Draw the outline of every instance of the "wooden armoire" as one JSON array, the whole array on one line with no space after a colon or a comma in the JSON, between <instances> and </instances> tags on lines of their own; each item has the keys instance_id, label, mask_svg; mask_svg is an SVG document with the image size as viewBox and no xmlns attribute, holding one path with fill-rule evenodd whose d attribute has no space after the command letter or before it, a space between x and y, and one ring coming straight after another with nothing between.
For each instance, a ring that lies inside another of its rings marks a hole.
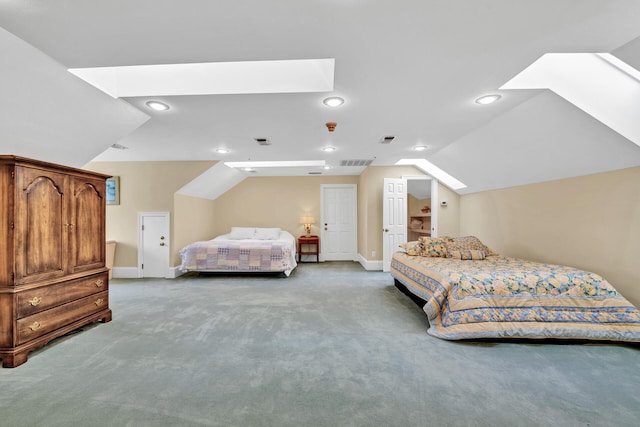
<instances>
[{"instance_id":1,"label":"wooden armoire","mask_svg":"<svg viewBox=\"0 0 640 427\"><path fill-rule=\"evenodd\" d=\"M11 155L0 155L0 357L3 367L14 367L26 362L29 352L84 325L100 320L107 322L111 320L108 293L108 270L105 265L105 181L108 176L92 172Z\"/></svg>"}]
</instances>

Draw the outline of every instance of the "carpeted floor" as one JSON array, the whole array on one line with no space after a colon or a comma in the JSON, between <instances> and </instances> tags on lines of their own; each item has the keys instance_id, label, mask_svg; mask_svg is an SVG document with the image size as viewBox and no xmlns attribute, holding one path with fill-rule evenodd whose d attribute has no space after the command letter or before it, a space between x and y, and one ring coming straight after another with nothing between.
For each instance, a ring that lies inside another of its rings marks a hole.
<instances>
[{"instance_id":1,"label":"carpeted floor","mask_svg":"<svg viewBox=\"0 0 640 427\"><path fill-rule=\"evenodd\" d=\"M447 342L427 335L427 319L418 307L394 287L389 273L364 271L356 262L301 264L289 278L242 275L188 275L172 280L112 280L110 297L114 320L107 324L96 324L58 340L31 354L26 364L14 369L0 369L0 426L358 426L637 426L640 422L640 348L634 345L489 342Z\"/></svg>"}]
</instances>

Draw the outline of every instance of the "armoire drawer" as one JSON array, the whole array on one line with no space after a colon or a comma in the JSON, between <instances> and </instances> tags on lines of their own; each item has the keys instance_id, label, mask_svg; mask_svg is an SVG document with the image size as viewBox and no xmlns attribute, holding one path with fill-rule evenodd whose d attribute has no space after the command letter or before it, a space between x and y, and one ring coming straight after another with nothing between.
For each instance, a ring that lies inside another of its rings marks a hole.
<instances>
[{"instance_id":1,"label":"armoire drawer","mask_svg":"<svg viewBox=\"0 0 640 427\"><path fill-rule=\"evenodd\" d=\"M76 300L83 297L108 290L108 272L95 275L76 280L65 282L21 292L17 294L18 304L18 311L17 315L18 319Z\"/></svg>"},{"instance_id":2,"label":"armoire drawer","mask_svg":"<svg viewBox=\"0 0 640 427\"><path fill-rule=\"evenodd\" d=\"M68 324L99 311L108 308L108 292L104 291L75 301L20 319L17 322L17 345L20 345L33 339L55 330Z\"/></svg>"}]
</instances>

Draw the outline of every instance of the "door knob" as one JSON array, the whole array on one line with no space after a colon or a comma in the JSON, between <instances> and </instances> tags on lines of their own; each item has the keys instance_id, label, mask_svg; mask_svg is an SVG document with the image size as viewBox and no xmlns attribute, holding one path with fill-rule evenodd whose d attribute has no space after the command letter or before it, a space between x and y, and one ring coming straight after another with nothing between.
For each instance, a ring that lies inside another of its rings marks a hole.
<instances>
[{"instance_id":1,"label":"door knob","mask_svg":"<svg viewBox=\"0 0 640 427\"><path fill-rule=\"evenodd\" d=\"M385 232L389 232L389 229L385 228L382 230Z\"/></svg>"},{"instance_id":2,"label":"door knob","mask_svg":"<svg viewBox=\"0 0 640 427\"><path fill-rule=\"evenodd\" d=\"M160 239L163 240L166 238L163 236L161 236Z\"/></svg>"},{"instance_id":3,"label":"door knob","mask_svg":"<svg viewBox=\"0 0 640 427\"><path fill-rule=\"evenodd\" d=\"M161 241L160 246L165 246L165 244L166 243L162 242Z\"/></svg>"}]
</instances>

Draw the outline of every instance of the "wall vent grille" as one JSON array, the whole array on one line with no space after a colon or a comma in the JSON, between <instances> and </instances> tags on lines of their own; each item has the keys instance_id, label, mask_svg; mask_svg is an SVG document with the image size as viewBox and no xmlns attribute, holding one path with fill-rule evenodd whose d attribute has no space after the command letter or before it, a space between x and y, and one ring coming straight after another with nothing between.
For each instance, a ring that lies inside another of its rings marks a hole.
<instances>
[{"instance_id":1,"label":"wall vent grille","mask_svg":"<svg viewBox=\"0 0 640 427\"><path fill-rule=\"evenodd\" d=\"M262 146L267 146L271 145L271 142L266 138L254 138L257 143Z\"/></svg>"},{"instance_id":2,"label":"wall vent grille","mask_svg":"<svg viewBox=\"0 0 640 427\"><path fill-rule=\"evenodd\" d=\"M372 159L364 160L359 160L355 159L357 160L343 160L340 162L340 166L351 167L356 167L367 166L371 165L373 161Z\"/></svg>"},{"instance_id":3,"label":"wall vent grille","mask_svg":"<svg viewBox=\"0 0 640 427\"><path fill-rule=\"evenodd\" d=\"M385 136L380 142L383 144L390 144L393 140L394 142L395 136Z\"/></svg>"}]
</instances>

